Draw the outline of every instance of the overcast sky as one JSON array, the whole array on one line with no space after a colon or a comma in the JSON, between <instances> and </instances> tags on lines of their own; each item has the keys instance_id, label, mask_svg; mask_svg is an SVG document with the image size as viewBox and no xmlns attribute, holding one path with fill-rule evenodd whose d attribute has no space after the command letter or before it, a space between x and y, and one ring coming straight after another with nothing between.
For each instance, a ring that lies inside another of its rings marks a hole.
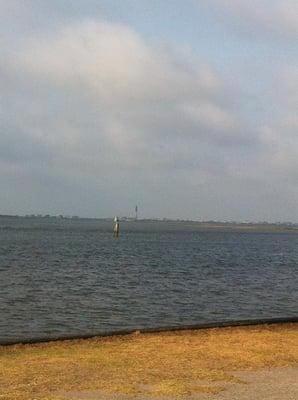
<instances>
[{"instance_id":1,"label":"overcast sky","mask_svg":"<svg viewBox=\"0 0 298 400\"><path fill-rule=\"evenodd\" d=\"M0 214L48 213L100 217L118 215L132 215L137 203L142 217L158 217L233 220L298 221L298 0L116 0L0 0Z\"/></svg>"}]
</instances>

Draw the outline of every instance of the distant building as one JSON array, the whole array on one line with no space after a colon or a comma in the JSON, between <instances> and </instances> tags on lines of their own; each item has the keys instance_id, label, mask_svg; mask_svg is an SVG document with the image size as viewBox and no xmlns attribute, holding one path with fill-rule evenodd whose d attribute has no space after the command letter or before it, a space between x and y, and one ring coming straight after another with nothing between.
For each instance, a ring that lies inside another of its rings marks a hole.
<instances>
[{"instance_id":1,"label":"distant building","mask_svg":"<svg viewBox=\"0 0 298 400\"><path fill-rule=\"evenodd\" d=\"M138 205L136 205L135 208L135 218L137 221L138 217Z\"/></svg>"}]
</instances>

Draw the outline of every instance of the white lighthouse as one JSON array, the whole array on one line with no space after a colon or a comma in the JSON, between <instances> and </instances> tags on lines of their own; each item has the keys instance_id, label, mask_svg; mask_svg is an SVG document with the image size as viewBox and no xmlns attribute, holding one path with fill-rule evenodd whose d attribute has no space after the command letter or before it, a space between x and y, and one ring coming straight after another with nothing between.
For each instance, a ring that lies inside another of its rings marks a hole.
<instances>
[{"instance_id":1,"label":"white lighthouse","mask_svg":"<svg viewBox=\"0 0 298 400\"><path fill-rule=\"evenodd\" d=\"M115 237L119 237L120 225L118 216L116 216L114 217L114 221L113 236Z\"/></svg>"}]
</instances>

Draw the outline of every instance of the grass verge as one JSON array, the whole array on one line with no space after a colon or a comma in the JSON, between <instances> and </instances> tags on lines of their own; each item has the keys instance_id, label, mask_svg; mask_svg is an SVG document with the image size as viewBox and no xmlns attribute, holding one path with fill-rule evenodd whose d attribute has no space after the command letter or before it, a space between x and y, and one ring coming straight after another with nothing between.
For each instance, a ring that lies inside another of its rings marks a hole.
<instances>
[{"instance_id":1,"label":"grass verge","mask_svg":"<svg viewBox=\"0 0 298 400\"><path fill-rule=\"evenodd\" d=\"M245 327L221 328L133 335L124 336L55 342L31 345L0 346L0 400L45 400L64 399L61 393L87 391L102 391L107 393L134 394L149 394L153 396L166 396L175 397L191 395L198 393L215 393L222 390L222 384L228 381L237 382L232 371L243 370L255 370L266 367L292 366L298 363L298 324L290 323L288 324L264 325Z\"/></svg>"}]
</instances>

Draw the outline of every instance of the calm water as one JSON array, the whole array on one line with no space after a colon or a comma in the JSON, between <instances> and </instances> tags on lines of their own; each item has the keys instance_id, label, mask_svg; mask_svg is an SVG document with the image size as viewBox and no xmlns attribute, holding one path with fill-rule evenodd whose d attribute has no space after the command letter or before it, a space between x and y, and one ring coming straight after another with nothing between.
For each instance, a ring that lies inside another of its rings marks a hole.
<instances>
[{"instance_id":1,"label":"calm water","mask_svg":"<svg viewBox=\"0 0 298 400\"><path fill-rule=\"evenodd\" d=\"M132 223L123 224L120 240L111 239L111 222L84 220L78 221L0 218L0 341L71 334L88 334L125 329L190 324L238 319L294 316L298 316L298 233L248 233L199 231L193 226L165 223L150 224Z\"/></svg>"}]
</instances>

